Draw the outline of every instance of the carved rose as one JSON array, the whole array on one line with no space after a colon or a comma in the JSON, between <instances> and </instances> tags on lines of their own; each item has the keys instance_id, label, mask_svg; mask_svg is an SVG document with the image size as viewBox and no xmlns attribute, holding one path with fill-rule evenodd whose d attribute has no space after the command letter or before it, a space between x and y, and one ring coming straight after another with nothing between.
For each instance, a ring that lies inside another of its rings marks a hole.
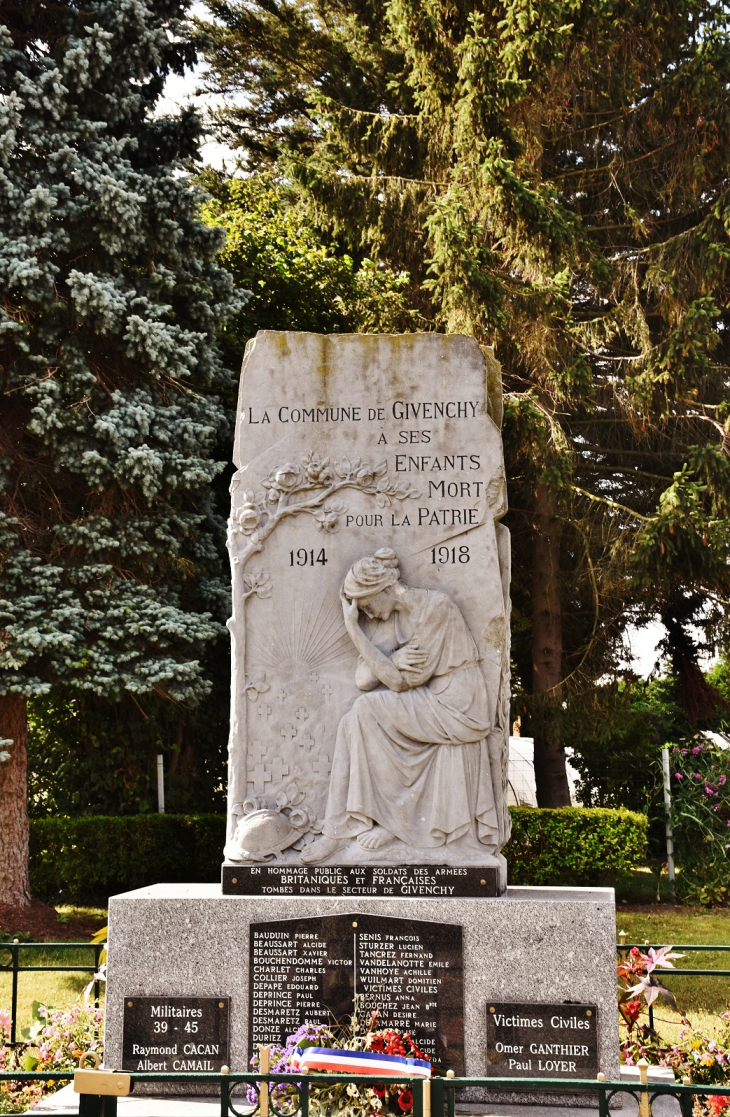
<instances>
[{"instance_id":1,"label":"carved rose","mask_svg":"<svg viewBox=\"0 0 730 1117\"><path fill-rule=\"evenodd\" d=\"M269 504L273 504L278 503L281 494L279 489L274 487L269 488L266 496L266 500Z\"/></svg>"},{"instance_id":2,"label":"carved rose","mask_svg":"<svg viewBox=\"0 0 730 1117\"><path fill-rule=\"evenodd\" d=\"M235 520L243 534L250 535L254 532L261 522L261 513L254 505L246 503L235 513Z\"/></svg>"},{"instance_id":3,"label":"carved rose","mask_svg":"<svg viewBox=\"0 0 730 1117\"><path fill-rule=\"evenodd\" d=\"M291 463L287 463L275 471L273 478L273 484L280 490L284 492L291 492L299 485L302 479L302 473L301 469L298 465Z\"/></svg>"},{"instance_id":4,"label":"carved rose","mask_svg":"<svg viewBox=\"0 0 730 1117\"><path fill-rule=\"evenodd\" d=\"M356 477L359 482L364 485L371 485L375 478L375 474L373 468L366 464L357 471Z\"/></svg>"}]
</instances>

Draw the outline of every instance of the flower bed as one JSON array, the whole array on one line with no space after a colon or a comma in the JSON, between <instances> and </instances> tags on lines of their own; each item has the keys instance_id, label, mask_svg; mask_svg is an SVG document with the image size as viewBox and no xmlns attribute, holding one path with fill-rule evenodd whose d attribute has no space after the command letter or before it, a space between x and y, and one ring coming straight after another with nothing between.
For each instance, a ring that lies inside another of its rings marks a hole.
<instances>
[{"instance_id":1,"label":"flower bed","mask_svg":"<svg viewBox=\"0 0 730 1117\"><path fill-rule=\"evenodd\" d=\"M34 1019L32 1025L22 1033L26 1042L14 1048L7 1046L10 1035L11 1020L8 1010L0 1010L0 1071L69 1071L70 1077L85 1052L103 1053L103 1011L88 1003L76 1004L64 1009L54 1009L35 1002L34 1007ZM3 1082L0 1086L0 1114L21 1113L39 1101L44 1095L54 1092L64 1084L63 1080L47 1082Z\"/></svg>"}]
</instances>

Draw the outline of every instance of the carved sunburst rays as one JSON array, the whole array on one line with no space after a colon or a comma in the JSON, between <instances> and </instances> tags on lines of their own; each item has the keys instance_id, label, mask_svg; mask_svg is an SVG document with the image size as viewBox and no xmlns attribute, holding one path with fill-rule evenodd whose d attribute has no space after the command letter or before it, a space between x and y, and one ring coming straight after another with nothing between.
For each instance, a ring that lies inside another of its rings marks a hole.
<instances>
[{"instance_id":1,"label":"carved sunburst rays","mask_svg":"<svg viewBox=\"0 0 730 1117\"><path fill-rule=\"evenodd\" d=\"M251 662L284 672L307 673L354 655L353 645L344 627L339 600L329 602L323 597L318 600L302 598L294 601L286 612L277 610L274 615L249 625Z\"/></svg>"}]
</instances>

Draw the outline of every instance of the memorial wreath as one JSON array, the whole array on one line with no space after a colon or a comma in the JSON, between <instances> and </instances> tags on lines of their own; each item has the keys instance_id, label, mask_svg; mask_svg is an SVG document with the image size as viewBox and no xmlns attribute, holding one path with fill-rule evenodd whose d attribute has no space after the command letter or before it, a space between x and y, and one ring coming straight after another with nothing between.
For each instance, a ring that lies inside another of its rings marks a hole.
<instances>
[{"instance_id":1,"label":"memorial wreath","mask_svg":"<svg viewBox=\"0 0 730 1117\"><path fill-rule=\"evenodd\" d=\"M403 1077L413 1078L417 1060L421 1065L416 1073L422 1077L424 1064L430 1069L428 1057L422 1052L409 1032L379 1027L379 1011L371 1012L366 1026L359 1022L357 1009L347 1024L305 1024L288 1037L285 1045L272 1045L270 1049L270 1073L296 1073L302 1064L303 1054L310 1048L336 1049L345 1052L363 1052L403 1058ZM370 1114L391 1113L401 1117L412 1112L413 1096L407 1084L390 1076L372 1085L360 1085L343 1079L345 1074L350 1078L353 1070L345 1070L341 1083L320 1085L313 1083L310 1088L310 1112L314 1114L337 1112L345 1117L366 1117ZM271 1097L277 1109L284 1115L295 1113L299 1107L298 1083L278 1083L271 1089ZM260 1056L258 1051L251 1060L251 1067L259 1070ZM255 1105L257 1097L254 1087L249 1087L248 1100Z\"/></svg>"}]
</instances>

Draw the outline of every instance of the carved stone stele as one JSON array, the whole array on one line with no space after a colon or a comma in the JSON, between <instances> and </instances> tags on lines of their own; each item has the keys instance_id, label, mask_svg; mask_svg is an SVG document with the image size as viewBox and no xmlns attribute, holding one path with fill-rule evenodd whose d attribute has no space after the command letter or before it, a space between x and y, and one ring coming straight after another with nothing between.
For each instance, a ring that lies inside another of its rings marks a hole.
<instances>
[{"instance_id":1,"label":"carved stone stele","mask_svg":"<svg viewBox=\"0 0 730 1117\"><path fill-rule=\"evenodd\" d=\"M501 380L494 356L467 337L434 335L370 336L263 332L248 346L244 360L237 422L229 538L233 591L231 630L233 659L227 860L234 863L505 865L499 852L510 834L505 795L509 712L509 534L498 522L507 509L501 438Z\"/></svg>"}]
</instances>

